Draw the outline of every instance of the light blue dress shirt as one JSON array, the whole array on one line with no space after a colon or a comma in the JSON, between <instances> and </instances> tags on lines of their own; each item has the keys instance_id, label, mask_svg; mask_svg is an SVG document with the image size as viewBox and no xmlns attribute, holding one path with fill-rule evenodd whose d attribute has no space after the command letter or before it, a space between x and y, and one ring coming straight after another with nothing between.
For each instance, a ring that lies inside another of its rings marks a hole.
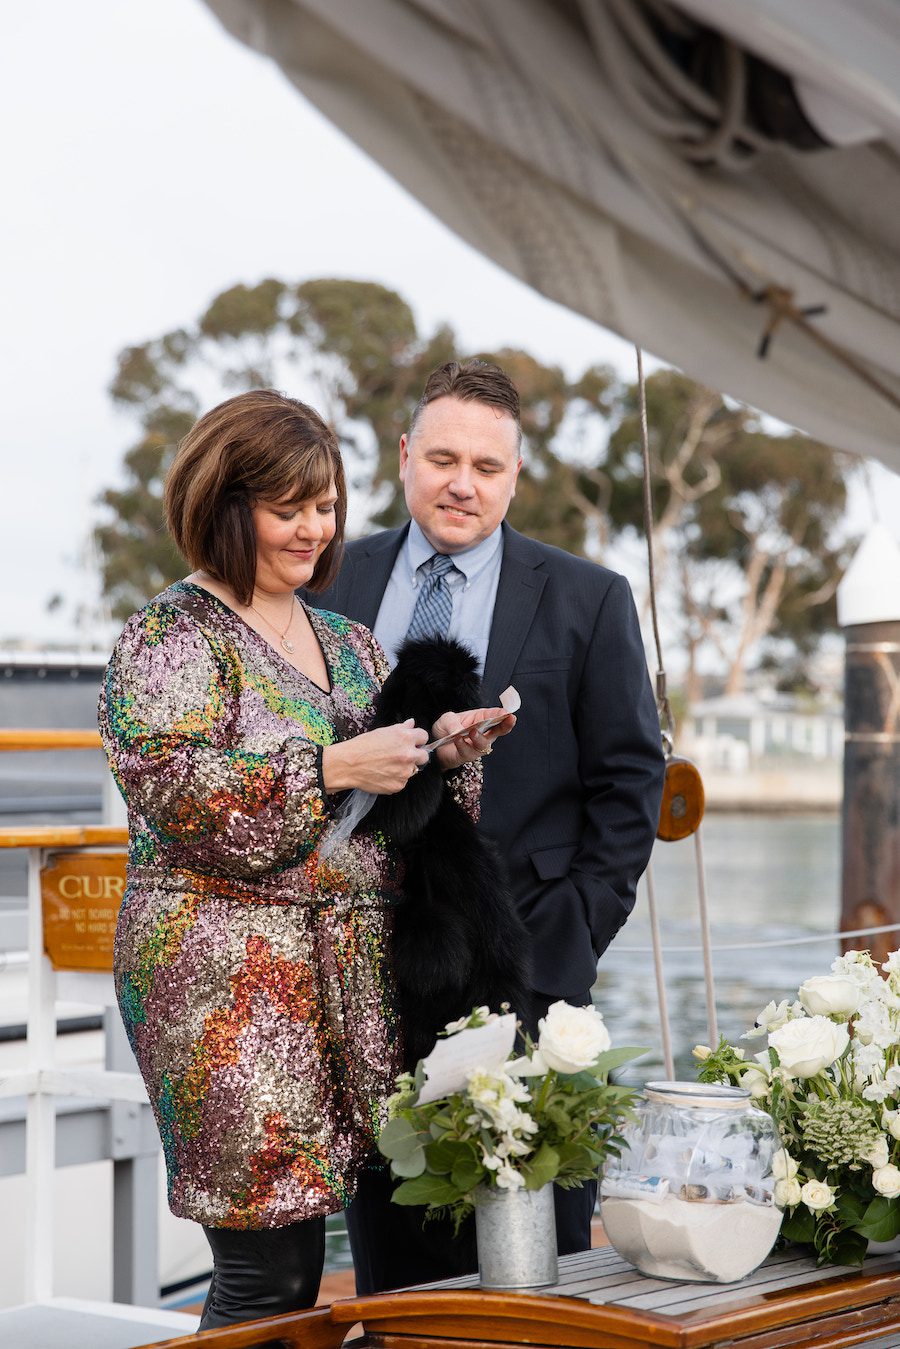
<instances>
[{"instance_id":1,"label":"light blue dress shirt","mask_svg":"<svg viewBox=\"0 0 900 1349\"><path fill-rule=\"evenodd\" d=\"M475 653L479 664L479 673L483 674L502 558L502 527L498 528L473 548L451 555L455 570L449 573L446 583L451 591L453 606L448 635L464 643ZM422 570L436 551L413 520L406 538L399 552L386 588L374 627L374 633L392 666L409 627L420 586L426 573Z\"/></svg>"}]
</instances>

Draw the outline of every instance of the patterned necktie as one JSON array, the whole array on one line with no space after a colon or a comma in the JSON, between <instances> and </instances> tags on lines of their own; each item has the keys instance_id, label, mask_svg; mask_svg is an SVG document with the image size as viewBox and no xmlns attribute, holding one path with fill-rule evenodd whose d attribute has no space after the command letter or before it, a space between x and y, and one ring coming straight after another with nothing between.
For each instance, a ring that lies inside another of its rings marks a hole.
<instances>
[{"instance_id":1,"label":"patterned necktie","mask_svg":"<svg viewBox=\"0 0 900 1349\"><path fill-rule=\"evenodd\" d=\"M446 580L450 573L457 570L449 556L436 554L431 558L429 567L420 589L407 633L407 639L418 639L447 635L452 613L452 595Z\"/></svg>"}]
</instances>

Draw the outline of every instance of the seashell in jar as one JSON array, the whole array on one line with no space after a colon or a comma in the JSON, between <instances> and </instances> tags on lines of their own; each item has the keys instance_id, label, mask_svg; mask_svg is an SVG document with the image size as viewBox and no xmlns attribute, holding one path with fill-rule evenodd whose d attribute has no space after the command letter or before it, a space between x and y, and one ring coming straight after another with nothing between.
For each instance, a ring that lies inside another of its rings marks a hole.
<instances>
[{"instance_id":1,"label":"seashell in jar","mask_svg":"<svg viewBox=\"0 0 900 1349\"><path fill-rule=\"evenodd\" d=\"M709 1190L707 1186L698 1184L687 1184L682 1186L678 1194L680 1199L690 1202L705 1202L711 1198Z\"/></svg>"}]
</instances>

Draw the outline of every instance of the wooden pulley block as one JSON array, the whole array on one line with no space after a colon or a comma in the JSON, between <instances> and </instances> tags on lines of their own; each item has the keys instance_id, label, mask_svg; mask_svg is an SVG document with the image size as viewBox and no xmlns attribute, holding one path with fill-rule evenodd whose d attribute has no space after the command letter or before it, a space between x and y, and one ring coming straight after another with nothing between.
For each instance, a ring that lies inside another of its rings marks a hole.
<instances>
[{"instance_id":1,"label":"wooden pulley block","mask_svg":"<svg viewBox=\"0 0 900 1349\"><path fill-rule=\"evenodd\" d=\"M701 775L695 764L679 756L669 755L667 759L657 838L663 841L676 841L689 836L696 831L702 821L705 805L705 795Z\"/></svg>"}]
</instances>

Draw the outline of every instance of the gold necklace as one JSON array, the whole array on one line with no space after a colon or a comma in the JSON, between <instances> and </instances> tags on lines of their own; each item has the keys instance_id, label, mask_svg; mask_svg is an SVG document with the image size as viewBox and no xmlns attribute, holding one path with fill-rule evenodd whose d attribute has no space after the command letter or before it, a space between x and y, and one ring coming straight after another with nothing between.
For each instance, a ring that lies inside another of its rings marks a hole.
<instances>
[{"instance_id":1,"label":"gold necklace","mask_svg":"<svg viewBox=\"0 0 900 1349\"><path fill-rule=\"evenodd\" d=\"M287 638L287 634L290 630L296 610L296 598L292 596L292 606L290 619L284 631L279 633L277 628L258 610L252 604L248 604L248 608L252 610L279 638L280 643L283 649L290 654L293 654L295 649L294 642Z\"/></svg>"}]
</instances>

